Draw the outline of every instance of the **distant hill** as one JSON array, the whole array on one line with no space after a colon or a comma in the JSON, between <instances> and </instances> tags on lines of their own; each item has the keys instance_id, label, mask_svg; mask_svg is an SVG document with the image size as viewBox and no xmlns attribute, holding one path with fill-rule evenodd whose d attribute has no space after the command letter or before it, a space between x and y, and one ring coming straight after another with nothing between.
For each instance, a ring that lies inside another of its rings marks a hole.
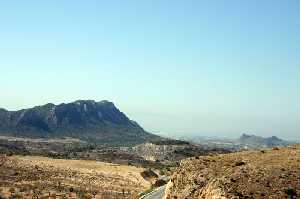
<instances>
[{"instance_id":1,"label":"distant hill","mask_svg":"<svg viewBox=\"0 0 300 199\"><path fill-rule=\"evenodd\" d=\"M287 146L287 145L300 143L294 140L293 141L289 140L284 140L279 138L275 136L267 137L267 138L259 136L254 135L242 134L239 138L235 139L226 138L206 137L200 137L196 135L195 136L191 136L181 139L188 141L192 143L200 144L201 146L206 148L208 149L217 148L221 148L233 151L237 151L246 149L250 149L267 148L278 146Z\"/></svg>"},{"instance_id":2,"label":"distant hill","mask_svg":"<svg viewBox=\"0 0 300 199\"><path fill-rule=\"evenodd\" d=\"M112 102L106 101L97 102L90 100L79 100L71 103L56 105L50 103L42 106L37 106L33 108L25 109L17 111L8 111L4 109L0 109L0 135L14 136L19 137L41 138L68 137L77 138L91 142L116 145L132 145L142 143L146 141L155 140L160 137L147 132L135 122L131 120L115 106Z\"/></svg>"},{"instance_id":3,"label":"distant hill","mask_svg":"<svg viewBox=\"0 0 300 199\"><path fill-rule=\"evenodd\" d=\"M264 137L252 135L242 134L238 141L243 144L246 144L256 146L267 147L280 146L284 146L290 143L287 142L287 141L280 139L279 138L275 136L264 138Z\"/></svg>"}]
</instances>

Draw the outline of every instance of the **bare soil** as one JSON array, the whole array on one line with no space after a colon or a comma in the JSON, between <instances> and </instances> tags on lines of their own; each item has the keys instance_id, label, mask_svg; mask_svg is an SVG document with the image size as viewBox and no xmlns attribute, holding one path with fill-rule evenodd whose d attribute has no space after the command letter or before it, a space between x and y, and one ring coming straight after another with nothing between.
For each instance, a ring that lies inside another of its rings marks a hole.
<instances>
[{"instance_id":1,"label":"bare soil","mask_svg":"<svg viewBox=\"0 0 300 199\"><path fill-rule=\"evenodd\" d=\"M212 199L226 199L249 198L247 199L266 198L280 199L289 198L296 198L300 197L300 145L257 151L248 151L221 155L190 158L181 162L180 167L176 170L167 186L166 194L168 199Z\"/></svg>"},{"instance_id":2,"label":"bare soil","mask_svg":"<svg viewBox=\"0 0 300 199\"><path fill-rule=\"evenodd\" d=\"M132 166L120 165L94 161L78 160L53 159L44 157L32 156L12 156L8 157L3 155L0 157L2 164L0 164L0 198L99 198L103 199L118 198L137 198L140 193L146 190L151 186L149 182L144 179L141 174L145 169Z\"/></svg>"}]
</instances>

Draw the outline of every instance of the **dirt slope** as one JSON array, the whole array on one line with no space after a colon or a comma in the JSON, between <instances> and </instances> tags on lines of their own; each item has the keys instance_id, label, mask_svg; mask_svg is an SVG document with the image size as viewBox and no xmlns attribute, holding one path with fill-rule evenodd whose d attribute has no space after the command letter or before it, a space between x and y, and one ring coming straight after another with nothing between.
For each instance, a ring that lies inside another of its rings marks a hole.
<instances>
[{"instance_id":1,"label":"dirt slope","mask_svg":"<svg viewBox=\"0 0 300 199\"><path fill-rule=\"evenodd\" d=\"M144 191L150 187L150 183L143 179L140 174L144 169L131 166L127 166L93 161L76 160L53 159L44 157L28 156L13 156L8 158L0 168L0 198L7 198L11 197L18 198L36 198L35 196L42 198L66 198L136 198L138 194Z\"/></svg>"},{"instance_id":2,"label":"dirt slope","mask_svg":"<svg viewBox=\"0 0 300 199\"><path fill-rule=\"evenodd\" d=\"M169 199L195 199L202 199L253 198L273 198L279 199L300 197L300 145L281 148L277 148L261 151L252 151L233 153L229 154L186 159L182 161L180 166L174 174L166 189L166 198Z\"/></svg>"}]
</instances>

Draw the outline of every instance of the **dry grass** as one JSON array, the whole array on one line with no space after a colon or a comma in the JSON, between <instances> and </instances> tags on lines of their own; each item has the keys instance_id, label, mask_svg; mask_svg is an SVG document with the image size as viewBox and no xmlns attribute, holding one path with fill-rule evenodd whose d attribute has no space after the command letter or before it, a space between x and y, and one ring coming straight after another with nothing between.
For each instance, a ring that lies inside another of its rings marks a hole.
<instances>
[{"instance_id":1,"label":"dry grass","mask_svg":"<svg viewBox=\"0 0 300 199\"><path fill-rule=\"evenodd\" d=\"M31 156L14 156L7 157L7 161L0 168L0 197L5 198L78 198L136 198L138 194L144 191L150 187L150 183L143 179L140 174L144 169L131 166L119 165L93 161L77 160L51 159L51 158Z\"/></svg>"}]
</instances>

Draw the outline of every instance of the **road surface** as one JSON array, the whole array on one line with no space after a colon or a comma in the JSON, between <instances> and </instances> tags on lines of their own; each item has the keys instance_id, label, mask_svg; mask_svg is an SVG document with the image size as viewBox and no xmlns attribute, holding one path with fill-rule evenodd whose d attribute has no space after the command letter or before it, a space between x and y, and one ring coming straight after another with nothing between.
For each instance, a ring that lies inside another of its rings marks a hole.
<instances>
[{"instance_id":1,"label":"road surface","mask_svg":"<svg viewBox=\"0 0 300 199\"><path fill-rule=\"evenodd\" d=\"M162 186L147 194L140 198L141 199L163 199L165 191L166 185Z\"/></svg>"}]
</instances>

